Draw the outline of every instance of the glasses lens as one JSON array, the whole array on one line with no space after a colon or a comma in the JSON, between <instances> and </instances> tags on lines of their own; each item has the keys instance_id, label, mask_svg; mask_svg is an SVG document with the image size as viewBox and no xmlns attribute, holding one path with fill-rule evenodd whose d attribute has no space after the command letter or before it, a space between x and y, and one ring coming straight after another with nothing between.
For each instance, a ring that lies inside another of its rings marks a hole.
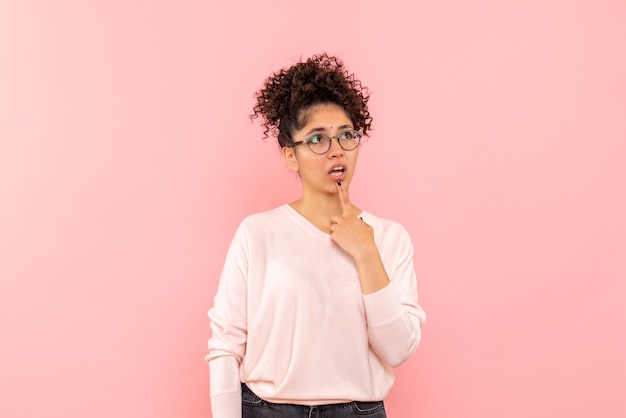
<instances>
[{"instance_id":1,"label":"glasses lens","mask_svg":"<svg viewBox=\"0 0 626 418\"><path fill-rule=\"evenodd\" d=\"M331 139L327 135L321 134L315 134L306 141L311 151L317 154L323 154L327 152L330 148L330 143Z\"/></svg>"},{"instance_id":2,"label":"glasses lens","mask_svg":"<svg viewBox=\"0 0 626 418\"><path fill-rule=\"evenodd\" d=\"M317 154L325 154L331 147L332 138L325 134L315 134L305 140L311 151ZM360 132L353 130L347 130L342 132L336 137L339 144L342 149L348 151L352 150L358 147L362 136Z\"/></svg>"},{"instance_id":3,"label":"glasses lens","mask_svg":"<svg viewBox=\"0 0 626 418\"><path fill-rule=\"evenodd\" d=\"M344 131L337 137L341 147L345 150L352 150L359 146L361 135L358 131L348 130L350 131Z\"/></svg>"}]
</instances>

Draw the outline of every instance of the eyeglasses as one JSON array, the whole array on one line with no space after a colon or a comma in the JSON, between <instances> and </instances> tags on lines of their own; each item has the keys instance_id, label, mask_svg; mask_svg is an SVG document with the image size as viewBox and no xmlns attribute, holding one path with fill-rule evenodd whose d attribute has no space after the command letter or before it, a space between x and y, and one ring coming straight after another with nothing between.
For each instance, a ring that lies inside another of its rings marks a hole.
<instances>
[{"instance_id":1,"label":"eyeglasses","mask_svg":"<svg viewBox=\"0 0 626 418\"><path fill-rule=\"evenodd\" d=\"M359 145L363 133L351 129L342 131L337 136L331 136L321 133L314 134L303 140L295 142L289 146L294 147L303 143L306 143L311 151L316 154L326 154L331 148L332 139L336 139L342 149L346 151L350 151L356 149Z\"/></svg>"}]
</instances>

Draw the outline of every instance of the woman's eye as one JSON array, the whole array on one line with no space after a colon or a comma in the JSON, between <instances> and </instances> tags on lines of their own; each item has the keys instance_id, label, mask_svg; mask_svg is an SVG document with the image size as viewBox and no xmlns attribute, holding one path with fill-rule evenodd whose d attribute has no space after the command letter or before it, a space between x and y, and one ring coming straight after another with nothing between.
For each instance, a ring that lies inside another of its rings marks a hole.
<instances>
[{"instance_id":1,"label":"woman's eye","mask_svg":"<svg viewBox=\"0 0 626 418\"><path fill-rule=\"evenodd\" d=\"M350 139L354 139L355 135L354 134L352 131L344 131L340 136L341 139L345 139L349 140Z\"/></svg>"},{"instance_id":2,"label":"woman's eye","mask_svg":"<svg viewBox=\"0 0 626 418\"><path fill-rule=\"evenodd\" d=\"M314 135L310 137L307 142L312 143L319 143L323 141L323 138L319 135Z\"/></svg>"}]
</instances>

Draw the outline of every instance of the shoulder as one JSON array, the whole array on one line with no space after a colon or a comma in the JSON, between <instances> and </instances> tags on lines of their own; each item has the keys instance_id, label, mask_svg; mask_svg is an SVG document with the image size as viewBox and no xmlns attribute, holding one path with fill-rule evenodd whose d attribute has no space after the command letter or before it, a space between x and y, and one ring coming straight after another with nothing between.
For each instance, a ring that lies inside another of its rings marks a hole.
<instances>
[{"instance_id":1,"label":"shoulder","mask_svg":"<svg viewBox=\"0 0 626 418\"><path fill-rule=\"evenodd\" d=\"M383 234L392 238L398 239L401 238L405 239L409 239L409 235L407 230L398 222L380 217L370 213L365 210L362 214L363 220L373 227L375 232L379 234Z\"/></svg>"},{"instance_id":2,"label":"shoulder","mask_svg":"<svg viewBox=\"0 0 626 418\"><path fill-rule=\"evenodd\" d=\"M387 265L395 266L399 265L407 260L411 260L414 253L414 247L410 236L406 228L398 222L376 216L366 212L362 212L363 220L373 227L374 231L374 238L384 263Z\"/></svg>"},{"instance_id":3,"label":"shoulder","mask_svg":"<svg viewBox=\"0 0 626 418\"><path fill-rule=\"evenodd\" d=\"M266 224L267 222L278 221L283 221L286 217L286 205L282 205L275 208L265 211L254 213L249 215L242 220L241 225L248 226L253 226Z\"/></svg>"},{"instance_id":4,"label":"shoulder","mask_svg":"<svg viewBox=\"0 0 626 418\"><path fill-rule=\"evenodd\" d=\"M238 228L239 234L256 235L283 228L286 223L289 222L289 215L285 204L272 209L256 213L249 215L242 220Z\"/></svg>"}]
</instances>

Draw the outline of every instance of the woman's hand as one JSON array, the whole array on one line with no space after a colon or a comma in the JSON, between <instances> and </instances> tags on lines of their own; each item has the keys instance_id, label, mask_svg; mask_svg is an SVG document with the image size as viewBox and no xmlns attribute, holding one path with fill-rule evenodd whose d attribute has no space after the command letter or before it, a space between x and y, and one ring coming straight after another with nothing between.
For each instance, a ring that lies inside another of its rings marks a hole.
<instances>
[{"instance_id":1,"label":"woman's hand","mask_svg":"<svg viewBox=\"0 0 626 418\"><path fill-rule=\"evenodd\" d=\"M374 231L372 227L356 216L355 211L349 200L348 193L346 189L338 182L337 187L339 198L341 203L342 211L342 215L331 217L330 238L357 261L365 257L377 255L378 251L374 239Z\"/></svg>"},{"instance_id":2,"label":"woman's hand","mask_svg":"<svg viewBox=\"0 0 626 418\"><path fill-rule=\"evenodd\" d=\"M390 283L374 240L374 232L373 228L357 216L348 198L348 192L337 182L337 188L342 208L342 215L331 217L331 239L355 260L359 274L361 289L363 294L369 294L381 289Z\"/></svg>"}]
</instances>

